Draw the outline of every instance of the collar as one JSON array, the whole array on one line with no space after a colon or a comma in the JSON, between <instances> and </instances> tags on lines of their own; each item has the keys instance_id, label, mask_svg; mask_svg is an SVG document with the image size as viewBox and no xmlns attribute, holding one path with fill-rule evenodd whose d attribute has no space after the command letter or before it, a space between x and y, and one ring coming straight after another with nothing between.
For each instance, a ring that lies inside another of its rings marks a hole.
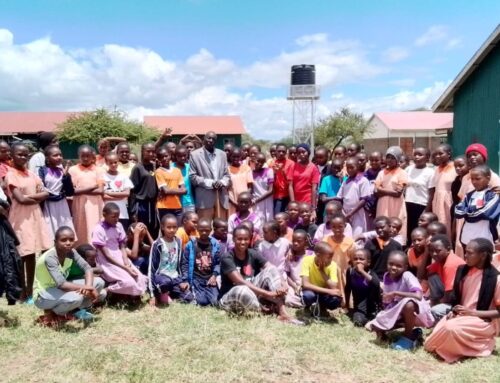
<instances>
[{"instance_id":1,"label":"collar","mask_svg":"<svg viewBox=\"0 0 500 383\"><path fill-rule=\"evenodd\" d=\"M280 237L273 243L271 243L265 240L262 243L262 247L267 250L274 247L275 248L279 248L281 245L284 239L285 238Z\"/></svg>"},{"instance_id":2,"label":"collar","mask_svg":"<svg viewBox=\"0 0 500 383\"><path fill-rule=\"evenodd\" d=\"M215 147L213 153L209 152L203 145L203 149L206 154L210 157L215 157L216 155L216 149Z\"/></svg>"},{"instance_id":3,"label":"collar","mask_svg":"<svg viewBox=\"0 0 500 383\"><path fill-rule=\"evenodd\" d=\"M363 173L359 172L355 177L348 177L346 180L346 184L350 183L351 182L356 182L363 177Z\"/></svg>"},{"instance_id":4,"label":"collar","mask_svg":"<svg viewBox=\"0 0 500 383\"><path fill-rule=\"evenodd\" d=\"M343 252L346 252L352 245L354 241L352 240L354 239L344 236L343 240L339 243L335 241L333 235L330 235L330 243L334 249L339 249Z\"/></svg>"}]
</instances>

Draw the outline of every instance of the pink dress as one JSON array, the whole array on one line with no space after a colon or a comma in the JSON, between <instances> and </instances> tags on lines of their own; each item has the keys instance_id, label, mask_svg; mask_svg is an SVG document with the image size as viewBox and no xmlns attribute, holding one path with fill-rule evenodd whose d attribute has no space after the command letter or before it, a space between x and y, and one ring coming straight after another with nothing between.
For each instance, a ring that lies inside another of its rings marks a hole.
<instances>
[{"instance_id":1,"label":"pink dress","mask_svg":"<svg viewBox=\"0 0 500 383\"><path fill-rule=\"evenodd\" d=\"M74 225L77 237L76 247L81 244L90 243L92 239L92 230L100 221L102 215L103 203L103 199L101 195L95 195L83 194L73 196L72 211L74 219ZM94 165L87 167L82 166L79 164L71 167L68 172L71 176L75 190L104 184L104 170Z\"/></svg>"},{"instance_id":2,"label":"pink dress","mask_svg":"<svg viewBox=\"0 0 500 383\"><path fill-rule=\"evenodd\" d=\"M438 221L446 225L448 235L451 235L451 208L453 201L452 202L451 186L457 175L454 167L454 163L452 161L443 167L437 167L430 183L430 188L435 188L434 197L432 203L432 211L438 216Z\"/></svg>"},{"instance_id":3,"label":"pink dress","mask_svg":"<svg viewBox=\"0 0 500 383\"><path fill-rule=\"evenodd\" d=\"M42 211L39 204L27 205L18 203L12 193L12 189L19 189L23 195L31 195L37 193L37 187L42 185L40 178L30 171L20 171L14 168L9 168L5 177L5 182L7 186L7 194L11 199L12 205L9 211L9 220L21 244L17 248L21 257L32 254L37 254L52 247L54 242L51 239L51 235L42 214Z\"/></svg>"},{"instance_id":4,"label":"pink dress","mask_svg":"<svg viewBox=\"0 0 500 383\"><path fill-rule=\"evenodd\" d=\"M295 282L299 286L302 284L302 280L300 276L303 258L307 255L314 255L314 252L310 250L305 250L307 252L298 259L292 260L292 255L290 251L285 262L285 271L288 278ZM303 304L301 296L297 295L294 289L290 285L285 300L285 304L290 307L297 308L302 308Z\"/></svg>"},{"instance_id":5,"label":"pink dress","mask_svg":"<svg viewBox=\"0 0 500 383\"><path fill-rule=\"evenodd\" d=\"M241 164L240 167L229 166L229 172L231 180L231 185L228 190L229 196L232 200L236 202L239 194L246 191L249 191L248 184L253 183L253 177L251 168L245 164ZM229 215L236 213L236 207L230 203L229 206Z\"/></svg>"},{"instance_id":6,"label":"pink dress","mask_svg":"<svg viewBox=\"0 0 500 383\"><path fill-rule=\"evenodd\" d=\"M109 252L111 257L118 263L123 265L123 256L120 246L126 243L126 234L120 222L115 226L111 226L101 221L95 228L92 234L92 243L97 249L97 255L96 262L103 270L103 279L110 283L108 290L112 293L135 296L140 296L146 291L147 283L147 277L142 274L139 270L132 265L138 274L138 276L134 278L125 270L109 262L102 252L100 247L106 247Z\"/></svg>"},{"instance_id":7,"label":"pink dress","mask_svg":"<svg viewBox=\"0 0 500 383\"><path fill-rule=\"evenodd\" d=\"M373 194L370 182L363 175L363 173L359 173L355 178L347 178L342 184L337 194L337 198L342 199L343 209L346 214L349 214L360 201L360 200L365 199L365 200ZM350 221L354 237L368 230L368 215L366 210L362 207L351 217Z\"/></svg>"},{"instance_id":8,"label":"pink dress","mask_svg":"<svg viewBox=\"0 0 500 383\"><path fill-rule=\"evenodd\" d=\"M495 337L499 335L500 323L500 319L495 319L489 322L474 316L457 316L449 319L446 317L442 318L438 323L431 334L426 340L424 346L428 352L435 352L448 363L452 363L457 361L463 357L489 357L495 348ZM461 305L468 309L476 310L483 273L478 269L471 269L467 275L463 280ZM493 310L500 305L500 275L497 280L494 297L489 310Z\"/></svg>"}]
</instances>

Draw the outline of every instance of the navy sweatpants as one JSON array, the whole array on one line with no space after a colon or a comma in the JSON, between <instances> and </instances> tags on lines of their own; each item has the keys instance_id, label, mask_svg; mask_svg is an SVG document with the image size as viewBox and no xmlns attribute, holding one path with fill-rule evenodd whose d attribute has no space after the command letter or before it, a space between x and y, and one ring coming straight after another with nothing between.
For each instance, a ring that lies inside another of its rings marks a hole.
<instances>
[{"instance_id":1,"label":"navy sweatpants","mask_svg":"<svg viewBox=\"0 0 500 383\"><path fill-rule=\"evenodd\" d=\"M161 293L168 293L172 299L178 299L183 302L187 303L191 302L194 298L192 293L188 290L182 291L180 288L180 284L182 283L182 279L178 277L176 278L171 278L163 274L159 274L154 276L153 284L158 287Z\"/></svg>"},{"instance_id":2,"label":"navy sweatpants","mask_svg":"<svg viewBox=\"0 0 500 383\"><path fill-rule=\"evenodd\" d=\"M341 306L341 297L328 295L329 294L319 294L314 292L310 290L302 290L302 298L304 302L306 308L310 307L314 303L318 302L321 308L324 309L333 310Z\"/></svg>"},{"instance_id":3,"label":"navy sweatpants","mask_svg":"<svg viewBox=\"0 0 500 383\"><path fill-rule=\"evenodd\" d=\"M206 306L210 305L215 306L217 305L218 291L218 287L207 286L207 280L200 278L193 278L193 283L192 290L197 304L201 306Z\"/></svg>"}]
</instances>

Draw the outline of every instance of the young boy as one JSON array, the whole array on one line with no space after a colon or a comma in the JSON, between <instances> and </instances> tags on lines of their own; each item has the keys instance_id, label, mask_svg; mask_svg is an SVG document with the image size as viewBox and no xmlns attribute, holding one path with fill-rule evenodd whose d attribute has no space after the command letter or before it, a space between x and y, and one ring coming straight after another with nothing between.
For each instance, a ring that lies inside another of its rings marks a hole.
<instances>
[{"instance_id":1,"label":"young boy","mask_svg":"<svg viewBox=\"0 0 500 383\"><path fill-rule=\"evenodd\" d=\"M182 227L179 228L176 233L176 237L180 239L182 246L183 251L191 237L199 237L199 234L197 230L199 216L194 212L189 211L183 214L181 222L182 222Z\"/></svg>"},{"instance_id":2,"label":"young boy","mask_svg":"<svg viewBox=\"0 0 500 383\"><path fill-rule=\"evenodd\" d=\"M327 204L335 198L341 186L342 182L342 174L343 162L338 159L334 159L331 164L329 168L330 173L323 177L321 181L318 194L319 194L319 200L326 208L326 204ZM318 214L319 222L323 222L324 212L325 208L324 207L320 214Z\"/></svg>"},{"instance_id":3,"label":"young boy","mask_svg":"<svg viewBox=\"0 0 500 383\"><path fill-rule=\"evenodd\" d=\"M118 154L110 153L106 155L105 159L108 171L104 175L105 186L104 187L104 193L103 197L104 201L111 201L115 203L119 206L120 212L119 220L126 232L129 225L129 217L127 204L130 193L134 186L128 177L118 172L119 160Z\"/></svg>"},{"instance_id":4,"label":"young boy","mask_svg":"<svg viewBox=\"0 0 500 383\"><path fill-rule=\"evenodd\" d=\"M228 248L228 223L224 220L220 218L216 218L212 221L213 231L212 235L218 242L221 256L227 252Z\"/></svg>"},{"instance_id":5,"label":"young boy","mask_svg":"<svg viewBox=\"0 0 500 383\"><path fill-rule=\"evenodd\" d=\"M300 203L299 208L300 224L296 225L294 230L304 230L308 235L309 248L313 248L313 239L318 228L316 224L311 222L311 217L312 211L310 203Z\"/></svg>"},{"instance_id":6,"label":"young boy","mask_svg":"<svg viewBox=\"0 0 500 383\"><path fill-rule=\"evenodd\" d=\"M285 263L285 271L287 276L288 292L285 300L285 304L290 307L298 308L302 308L303 304L301 296L301 290L302 282L300 276L303 258L307 255L314 255L313 251L307 249L308 244L306 231L301 230L297 230L293 232L293 236L291 244Z\"/></svg>"},{"instance_id":7,"label":"young boy","mask_svg":"<svg viewBox=\"0 0 500 383\"><path fill-rule=\"evenodd\" d=\"M402 222L399 218L395 217L389 218L390 236L391 238L402 246L404 246L404 238L399 234L402 227ZM355 241L362 241L366 242L377 237L377 234L375 230L363 233L354 237Z\"/></svg>"},{"instance_id":8,"label":"young boy","mask_svg":"<svg viewBox=\"0 0 500 383\"><path fill-rule=\"evenodd\" d=\"M331 224L331 220L333 216L339 213L343 213L342 205L339 201L333 200L328 203L325 208L325 223L321 224L316 231L313 241L314 244L322 241L326 236L332 235ZM352 230L352 226L346 221L346 226L344 231L344 235L351 238L353 237Z\"/></svg>"},{"instance_id":9,"label":"young boy","mask_svg":"<svg viewBox=\"0 0 500 383\"><path fill-rule=\"evenodd\" d=\"M321 185L323 178L330 174L330 167L328 164L329 155L329 151L326 147L322 146L315 147L313 162L317 167L319 171L320 175L320 181L318 187ZM325 206L325 202L320 199L318 201L316 213L316 223L321 224Z\"/></svg>"},{"instance_id":10,"label":"young boy","mask_svg":"<svg viewBox=\"0 0 500 383\"><path fill-rule=\"evenodd\" d=\"M294 231L293 229L288 226L288 214L284 212L275 215L275 219L278 223L280 225L280 229L281 237L283 237L287 239L287 240L291 242Z\"/></svg>"},{"instance_id":11,"label":"young boy","mask_svg":"<svg viewBox=\"0 0 500 383\"><path fill-rule=\"evenodd\" d=\"M135 163L129 159L131 154L129 144L126 142L120 142L116 147L116 152L119 161L118 165L117 170L120 174L128 178L130 178L132 170L135 165Z\"/></svg>"},{"instance_id":12,"label":"young boy","mask_svg":"<svg viewBox=\"0 0 500 383\"><path fill-rule=\"evenodd\" d=\"M184 213L188 211L195 211L194 197L193 196L189 175L190 166L188 162L188 153L186 147L182 145L177 145L175 152L175 161L171 166L179 169L183 178L184 182L184 186L186 190L185 194L181 195L181 199L182 211Z\"/></svg>"},{"instance_id":13,"label":"young boy","mask_svg":"<svg viewBox=\"0 0 500 383\"><path fill-rule=\"evenodd\" d=\"M198 226L199 238L191 238L187 245L183 253L181 265L181 276L183 283L188 283L188 288L193 292L196 303L200 306L217 305L218 290L217 285L217 278L220 274L220 249L218 241L209 235L212 229L210 220L206 219L200 219Z\"/></svg>"},{"instance_id":14,"label":"young boy","mask_svg":"<svg viewBox=\"0 0 500 383\"><path fill-rule=\"evenodd\" d=\"M431 212L425 212L421 214L418 221L418 226L427 230L428 226L430 223L438 221L438 219L437 215Z\"/></svg>"},{"instance_id":15,"label":"young boy","mask_svg":"<svg viewBox=\"0 0 500 383\"><path fill-rule=\"evenodd\" d=\"M293 201L289 203L287 207L286 212L288 215L288 221L287 223L289 228L295 229L296 226L300 223L300 219L299 204L298 202Z\"/></svg>"},{"instance_id":16,"label":"young boy","mask_svg":"<svg viewBox=\"0 0 500 383\"><path fill-rule=\"evenodd\" d=\"M366 243L364 248L370 251L371 257L372 268L380 280L382 280L383 276L387 271L387 262L389 255L392 251L402 251L402 245L391 238L390 218L383 216L375 218L375 231L377 236Z\"/></svg>"},{"instance_id":17,"label":"young boy","mask_svg":"<svg viewBox=\"0 0 500 383\"><path fill-rule=\"evenodd\" d=\"M342 293L338 288L338 273L337 266L333 260L333 250L329 244L325 242L321 242L315 245L314 252L315 256L304 256L300 275L302 280L302 297L305 307L312 310L313 315L317 317L324 313L326 309L333 310L341 306L342 300Z\"/></svg>"},{"instance_id":18,"label":"young boy","mask_svg":"<svg viewBox=\"0 0 500 383\"><path fill-rule=\"evenodd\" d=\"M258 234L262 233L262 228L263 224L262 220L260 216L250 210L251 205L252 201L252 197L250 192L243 192L238 195L237 200L237 212L231 215L228 220L228 226L229 238L232 243L232 234L233 230L243 222L248 221L252 222L254 229Z\"/></svg>"},{"instance_id":19,"label":"young boy","mask_svg":"<svg viewBox=\"0 0 500 383\"><path fill-rule=\"evenodd\" d=\"M176 237L177 225L177 220L175 216L167 213L161 220L161 228L162 236L154 242L152 248L148 273L149 285L149 290L151 295L150 304L155 306L159 303L168 303L171 298L177 298L187 303L193 300L193 296L189 289L188 283L183 281L181 277L180 268L182 249L182 244L180 239Z\"/></svg>"},{"instance_id":20,"label":"young boy","mask_svg":"<svg viewBox=\"0 0 500 383\"><path fill-rule=\"evenodd\" d=\"M371 256L369 251L365 249L357 249L352 258L352 266L348 269L346 275L345 300L348 306L352 292L353 300L352 320L355 326L363 327L369 320L374 318L380 305L380 295L381 297L380 281L375 273L370 269L371 261Z\"/></svg>"}]
</instances>

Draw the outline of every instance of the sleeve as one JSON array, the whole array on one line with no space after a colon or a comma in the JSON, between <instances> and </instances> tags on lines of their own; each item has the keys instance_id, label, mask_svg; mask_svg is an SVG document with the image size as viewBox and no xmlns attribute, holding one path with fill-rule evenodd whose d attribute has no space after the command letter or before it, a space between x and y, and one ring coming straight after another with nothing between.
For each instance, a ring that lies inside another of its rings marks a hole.
<instances>
[{"instance_id":1,"label":"sleeve","mask_svg":"<svg viewBox=\"0 0 500 383\"><path fill-rule=\"evenodd\" d=\"M182 253L181 262L180 266L181 274L180 276L183 282L187 282L188 280L189 268L189 263L190 251L194 251L193 246L193 241L189 241L186 246L183 252Z\"/></svg>"},{"instance_id":2,"label":"sleeve","mask_svg":"<svg viewBox=\"0 0 500 383\"><path fill-rule=\"evenodd\" d=\"M313 256L309 256L304 258L302 263L301 268L300 277L309 277L310 275L310 270L311 264L314 260L314 258Z\"/></svg>"},{"instance_id":3,"label":"sleeve","mask_svg":"<svg viewBox=\"0 0 500 383\"><path fill-rule=\"evenodd\" d=\"M212 274L216 276L220 275L221 268L220 261L221 257L220 250L220 246L217 242L212 245L213 246L212 251L214 252L212 268L213 268L212 273Z\"/></svg>"},{"instance_id":4,"label":"sleeve","mask_svg":"<svg viewBox=\"0 0 500 383\"><path fill-rule=\"evenodd\" d=\"M344 197L345 182L342 182L342 183L336 195L336 198L339 199L343 199Z\"/></svg>"},{"instance_id":5,"label":"sleeve","mask_svg":"<svg viewBox=\"0 0 500 383\"><path fill-rule=\"evenodd\" d=\"M470 196L472 194L468 193L464 198L463 201L462 201L455 206L455 218L458 219L464 218L467 214Z\"/></svg>"},{"instance_id":6,"label":"sleeve","mask_svg":"<svg viewBox=\"0 0 500 383\"><path fill-rule=\"evenodd\" d=\"M227 254L226 256L222 257L220 266L221 274L226 275L232 272L237 270L235 263L231 254Z\"/></svg>"},{"instance_id":7,"label":"sleeve","mask_svg":"<svg viewBox=\"0 0 500 383\"><path fill-rule=\"evenodd\" d=\"M182 174L178 168L175 168L176 172L177 170L178 185L179 187L184 186L185 182L184 184L184 179L182 175Z\"/></svg>"},{"instance_id":8,"label":"sleeve","mask_svg":"<svg viewBox=\"0 0 500 383\"><path fill-rule=\"evenodd\" d=\"M106 245L107 241L107 237L105 231L102 227L101 225L97 225L93 231L92 234L92 245L101 247Z\"/></svg>"},{"instance_id":9,"label":"sleeve","mask_svg":"<svg viewBox=\"0 0 500 383\"><path fill-rule=\"evenodd\" d=\"M130 179L133 185L133 191L135 192L139 189L140 185L140 176L138 166L137 168L137 165L133 167L131 172Z\"/></svg>"},{"instance_id":10,"label":"sleeve","mask_svg":"<svg viewBox=\"0 0 500 383\"><path fill-rule=\"evenodd\" d=\"M77 264L79 268L85 272L90 269L92 269L92 268L80 255L76 250L73 250L72 255L73 261Z\"/></svg>"},{"instance_id":11,"label":"sleeve","mask_svg":"<svg viewBox=\"0 0 500 383\"><path fill-rule=\"evenodd\" d=\"M314 184L318 185L320 181L320 175L321 177L319 170L316 165L313 165L311 177L311 183Z\"/></svg>"},{"instance_id":12,"label":"sleeve","mask_svg":"<svg viewBox=\"0 0 500 383\"><path fill-rule=\"evenodd\" d=\"M74 188L71 174L68 172L67 174L63 175L62 180L63 186L63 190L65 194L65 196L69 197L74 195Z\"/></svg>"},{"instance_id":13,"label":"sleeve","mask_svg":"<svg viewBox=\"0 0 500 383\"><path fill-rule=\"evenodd\" d=\"M407 185L408 183L408 176L407 172L402 169L400 169L398 176L398 184L401 185Z\"/></svg>"},{"instance_id":14,"label":"sleeve","mask_svg":"<svg viewBox=\"0 0 500 383\"><path fill-rule=\"evenodd\" d=\"M273 184L274 182L274 172L272 168L268 168L267 175L267 181L268 185Z\"/></svg>"},{"instance_id":15,"label":"sleeve","mask_svg":"<svg viewBox=\"0 0 500 383\"><path fill-rule=\"evenodd\" d=\"M205 178L199 175L201 173L200 172L196 163L194 156L191 156L189 162L189 177L190 181L194 186L198 186L202 187L206 189L213 189L213 186L214 180L212 179Z\"/></svg>"},{"instance_id":16,"label":"sleeve","mask_svg":"<svg viewBox=\"0 0 500 383\"><path fill-rule=\"evenodd\" d=\"M338 283L338 267L337 265L333 260L328 269L328 275L331 281Z\"/></svg>"},{"instance_id":17,"label":"sleeve","mask_svg":"<svg viewBox=\"0 0 500 383\"><path fill-rule=\"evenodd\" d=\"M105 182L104 180L105 170L101 167L96 167L96 182L99 186L103 186Z\"/></svg>"},{"instance_id":18,"label":"sleeve","mask_svg":"<svg viewBox=\"0 0 500 383\"><path fill-rule=\"evenodd\" d=\"M421 292L423 291L421 286L418 280L411 272L407 271L405 271L403 275L403 278L409 292Z\"/></svg>"},{"instance_id":19,"label":"sleeve","mask_svg":"<svg viewBox=\"0 0 500 383\"><path fill-rule=\"evenodd\" d=\"M322 241L324 236L324 232L325 224L321 224L316 231L316 232L313 238L313 243L321 242Z\"/></svg>"},{"instance_id":20,"label":"sleeve","mask_svg":"<svg viewBox=\"0 0 500 383\"><path fill-rule=\"evenodd\" d=\"M445 292L452 291L453 291L454 282L458 267L466 263L464 262L455 262L451 265L449 266L445 265L443 268L443 280L444 288Z\"/></svg>"},{"instance_id":21,"label":"sleeve","mask_svg":"<svg viewBox=\"0 0 500 383\"><path fill-rule=\"evenodd\" d=\"M350 266L346 271L346 281L344 289L344 296L346 301L346 305L349 306L350 304L349 302L352 289L351 284L351 277L352 269Z\"/></svg>"},{"instance_id":22,"label":"sleeve","mask_svg":"<svg viewBox=\"0 0 500 383\"><path fill-rule=\"evenodd\" d=\"M148 288L151 295L153 297L156 290L154 283L154 277L156 274L159 266L160 260L160 255L159 248L157 240L153 243L150 254L149 258L148 267Z\"/></svg>"},{"instance_id":23,"label":"sleeve","mask_svg":"<svg viewBox=\"0 0 500 383\"><path fill-rule=\"evenodd\" d=\"M288 183L293 181L294 177L294 172L295 166L296 165L292 164L286 170L286 179Z\"/></svg>"},{"instance_id":24,"label":"sleeve","mask_svg":"<svg viewBox=\"0 0 500 383\"><path fill-rule=\"evenodd\" d=\"M163 176L163 171L159 169L157 169L154 173L154 175L158 189L162 188L163 187L167 185Z\"/></svg>"},{"instance_id":25,"label":"sleeve","mask_svg":"<svg viewBox=\"0 0 500 383\"><path fill-rule=\"evenodd\" d=\"M229 170L225 153L222 154L224 154L222 160L223 172L223 176L220 181L223 185L227 188L231 186L231 178L229 172ZM253 176L252 178L252 183L253 181Z\"/></svg>"},{"instance_id":26,"label":"sleeve","mask_svg":"<svg viewBox=\"0 0 500 383\"><path fill-rule=\"evenodd\" d=\"M60 269L60 264L54 251L54 253L46 256L45 261L45 265L50 275L56 284L57 287L59 288L62 284L66 282L66 279Z\"/></svg>"},{"instance_id":27,"label":"sleeve","mask_svg":"<svg viewBox=\"0 0 500 383\"><path fill-rule=\"evenodd\" d=\"M120 245L125 244L127 240L127 236L122 224L119 221L117 225L118 237L118 241Z\"/></svg>"},{"instance_id":28,"label":"sleeve","mask_svg":"<svg viewBox=\"0 0 500 383\"><path fill-rule=\"evenodd\" d=\"M436 186L438 182L439 176L439 172L438 168L435 168L434 171L434 173L431 178L429 184L429 188L436 188Z\"/></svg>"},{"instance_id":29,"label":"sleeve","mask_svg":"<svg viewBox=\"0 0 500 383\"><path fill-rule=\"evenodd\" d=\"M247 173L246 175L246 179L248 185L248 183L252 183L254 182L253 175L252 171L250 167L248 167Z\"/></svg>"},{"instance_id":30,"label":"sleeve","mask_svg":"<svg viewBox=\"0 0 500 383\"><path fill-rule=\"evenodd\" d=\"M494 305L497 307L500 307L500 274L497 278L497 280L494 297L493 298Z\"/></svg>"},{"instance_id":31,"label":"sleeve","mask_svg":"<svg viewBox=\"0 0 500 383\"><path fill-rule=\"evenodd\" d=\"M328 195L327 190L327 181L329 176L327 176L322 179L319 187L318 194L324 194Z\"/></svg>"},{"instance_id":32,"label":"sleeve","mask_svg":"<svg viewBox=\"0 0 500 383\"><path fill-rule=\"evenodd\" d=\"M375 288L379 290L380 288L380 279L379 279L377 274L372 270L370 270L370 274L372 278L371 282L370 280L370 285L371 285Z\"/></svg>"},{"instance_id":33,"label":"sleeve","mask_svg":"<svg viewBox=\"0 0 500 383\"><path fill-rule=\"evenodd\" d=\"M369 181L365 178L363 177L361 182L360 183L359 187L360 189L360 198L366 199L372 195L372 192L371 187Z\"/></svg>"},{"instance_id":34,"label":"sleeve","mask_svg":"<svg viewBox=\"0 0 500 383\"><path fill-rule=\"evenodd\" d=\"M129 190L133 189L134 185L132 182L129 177L124 176L122 181L123 183L123 189L125 190Z\"/></svg>"},{"instance_id":35,"label":"sleeve","mask_svg":"<svg viewBox=\"0 0 500 383\"><path fill-rule=\"evenodd\" d=\"M425 185L427 189L434 187L430 185L432 185L432 181L434 174L433 170L431 168L427 168L428 170L427 178L426 181L426 185Z\"/></svg>"}]
</instances>

